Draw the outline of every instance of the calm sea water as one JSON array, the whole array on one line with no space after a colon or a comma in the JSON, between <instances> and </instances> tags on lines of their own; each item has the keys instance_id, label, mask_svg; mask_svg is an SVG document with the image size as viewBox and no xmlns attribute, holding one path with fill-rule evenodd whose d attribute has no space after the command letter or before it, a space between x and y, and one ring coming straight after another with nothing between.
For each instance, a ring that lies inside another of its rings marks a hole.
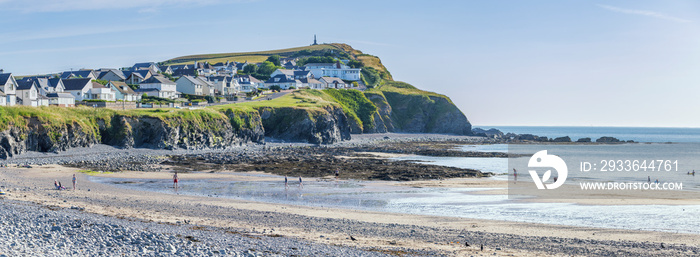
<instances>
[{"instance_id":1,"label":"calm sea water","mask_svg":"<svg viewBox=\"0 0 700 257\"><path fill-rule=\"evenodd\" d=\"M643 127L559 127L537 126L473 126L479 128L486 129L495 128L505 133L511 132L518 134L530 134L552 138L568 136L574 141L580 138L589 137L594 140L604 136L609 136L617 138L621 140L633 140L637 142L700 142L700 128L665 128Z\"/></svg>"}]
</instances>

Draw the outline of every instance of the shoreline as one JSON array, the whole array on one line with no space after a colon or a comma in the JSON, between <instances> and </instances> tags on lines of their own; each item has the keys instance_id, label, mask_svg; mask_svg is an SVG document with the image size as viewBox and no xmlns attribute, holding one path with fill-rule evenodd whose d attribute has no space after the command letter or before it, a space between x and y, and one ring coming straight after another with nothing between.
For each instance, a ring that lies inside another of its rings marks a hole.
<instances>
[{"instance_id":1,"label":"shoreline","mask_svg":"<svg viewBox=\"0 0 700 257\"><path fill-rule=\"evenodd\" d=\"M0 169L0 180L9 193L7 199L14 201L29 202L57 211L76 211L89 216L95 214L129 221L134 224L154 223L177 227L187 227L191 230L205 230L223 238L234 235L263 238L276 243L287 240L312 243L314 249L332 246L359 252L361 254L339 254L345 256L380 255L457 256L485 255L540 256L580 256L622 254L639 256L696 255L700 252L700 234L571 226L496 220L366 211L341 208L317 207L249 201L229 198L174 194L127 189L89 181L86 174L78 172L79 168L56 165L37 165L31 164L31 168L12 167ZM27 153L6 161L15 164L25 164L29 161L62 164L70 162L113 163L100 160L107 157L118 159L125 163L133 162L148 169L104 174L88 174L101 177L171 179L174 166L162 163L162 156L219 154L240 155L261 153L271 148L298 149L311 146L315 149L340 148L357 149L357 155L342 155L342 159L390 158L407 155L395 152L362 152L363 147L387 143L417 143L433 141L455 141L459 143L483 143L480 138L444 135L400 134L385 139L386 134L372 134L329 146L318 146L300 143L267 143L263 145L249 145L227 149L189 151L184 150L120 149L103 145L55 154L41 153ZM507 194L507 181L485 178L450 178L435 180L392 181L377 180L372 183L411 187L460 188L498 188L474 192L481 194ZM206 170L178 174L182 180L215 179L242 181L275 181L281 177L264 172L235 172ZM624 204L656 204L649 201L578 199L575 204L613 205ZM78 177L78 190L57 191L52 189L53 180L60 177L66 183L74 172ZM535 202L557 201L541 199ZM699 202L687 201L695 206ZM483 243L485 251L479 250Z\"/></svg>"},{"instance_id":2,"label":"shoreline","mask_svg":"<svg viewBox=\"0 0 700 257\"><path fill-rule=\"evenodd\" d=\"M82 207L85 212L136 220L172 224L178 226L184 224L226 229L231 228L242 230L251 235L277 235L287 238L352 247L358 246L389 250L399 247L420 253L421 249L433 253L439 252L448 255L465 255L494 252L512 254L516 256L532 256L556 253L553 243L545 247L536 242L543 238L563 240L584 240L581 244L592 247L591 242L614 248L618 241L644 243L648 246L657 246L663 243L671 250L676 244L700 249L700 234L694 234L566 226L529 223L378 212L255 202L226 198L168 194L164 193L137 191L88 181L85 174L79 173L79 191L58 191L48 188L54 177L68 177L78 169L58 166L29 168L12 168L0 174L5 181L15 181L18 192L11 188L9 199L36 203L45 206L56 206L61 208ZM103 176L132 177L142 175L170 177L169 173L139 173L125 172ZM486 244L487 252L482 252L476 248L454 243L467 240ZM183 174L191 178L200 177L213 178L228 174ZM633 251L635 255L645 255L642 247ZM418 182L393 182L405 185ZM420 234L419 239L406 239ZM350 235L358 241L345 239ZM264 177L254 177L259 180L271 179ZM517 240L524 243L510 244ZM376 225L383 227L377 231ZM531 243L538 247L528 247ZM260 233L261 228L268 232Z\"/></svg>"}]
</instances>

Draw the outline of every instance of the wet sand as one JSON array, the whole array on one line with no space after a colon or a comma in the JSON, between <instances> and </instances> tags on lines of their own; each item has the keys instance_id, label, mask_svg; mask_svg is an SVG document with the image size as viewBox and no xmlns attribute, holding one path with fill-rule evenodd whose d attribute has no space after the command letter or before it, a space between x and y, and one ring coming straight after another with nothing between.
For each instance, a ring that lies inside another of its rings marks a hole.
<instances>
[{"instance_id":1,"label":"wet sand","mask_svg":"<svg viewBox=\"0 0 700 257\"><path fill-rule=\"evenodd\" d=\"M356 247L372 247L385 251L404 251L408 248L427 255L437 252L447 255L462 256L478 255L549 256L558 254L565 255L594 255L619 252L638 256L696 255L700 242L700 235L659 232L591 228L486 220L374 212L342 209L263 203L213 197L178 195L124 189L109 185L90 182L84 174L78 173L78 190L57 191L52 189L53 179L60 179L64 186L70 186L70 178L78 169L52 165L29 168L7 168L0 171L0 179L9 192L8 198L51 206L67 207L76 206L87 212L146 221L179 224L185 223L211 227L244 229L252 234L289 237L329 244ZM507 181L472 178L459 178L446 180L399 182L386 182L405 186L428 187L505 188ZM192 179L219 179L245 181L264 181L278 179L273 177L224 172L220 173L193 173L179 174L181 180ZM173 173L161 172L122 172L95 176L130 178L171 179ZM589 201L581 199L574 201L584 204L635 204L631 200ZM479 244L485 244L485 252L480 251ZM695 200L682 204L699 204ZM465 240L472 246L465 247ZM596 250L598 254L594 254L588 250ZM358 240L349 240L350 236Z\"/></svg>"}]
</instances>

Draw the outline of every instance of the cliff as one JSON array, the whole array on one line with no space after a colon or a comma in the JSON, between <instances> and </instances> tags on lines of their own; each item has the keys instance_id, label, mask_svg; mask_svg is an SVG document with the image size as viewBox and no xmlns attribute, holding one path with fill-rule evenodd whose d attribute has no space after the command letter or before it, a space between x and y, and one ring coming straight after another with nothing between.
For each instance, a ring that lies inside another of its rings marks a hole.
<instances>
[{"instance_id":1,"label":"cliff","mask_svg":"<svg viewBox=\"0 0 700 257\"><path fill-rule=\"evenodd\" d=\"M218 110L170 110L160 109L145 111L123 111L101 110L82 107L71 109L52 107L33 108L29 107L0 108L0 158L4 159L28 151L51 152L64 151L73 147L87 147L100 143L126 148L139 147L166 149L182 148L187 149L224 148L251 142L264 142L264 130L258 113L227 108Z\"/></svg>"}]
</instances>

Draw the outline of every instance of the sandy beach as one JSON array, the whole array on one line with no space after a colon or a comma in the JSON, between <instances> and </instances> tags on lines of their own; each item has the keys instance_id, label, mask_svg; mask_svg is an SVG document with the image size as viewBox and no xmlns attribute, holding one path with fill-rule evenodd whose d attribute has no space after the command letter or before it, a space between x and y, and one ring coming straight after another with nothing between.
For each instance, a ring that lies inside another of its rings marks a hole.
<instances>
[{"instance_id":1,"label":"sandy beach","mask_svg":"<svg viewBox=\"0 0 700 257\"><path fill-rule=\"evenodd\" d=\"M386 253L459 256L497 255L516 256L589 255L593 249L601 253L624 251L628 255L646 256L681 255L694 255L700 244L700 235L641 231L590 228L498 221L401 214L263 203L213 197L167 194L123 189L110 185L90 182L78 169L53 165L28 168L8 168L0 173L0 179L9 192L8 199L31 202L45 206L65 208L77 207L84 212L136 220L135 222L155 222L171 224L175 226L199 226L232 230L249 235L291 238L318 243L363 249L378 249ZM389 182L406 186L427 187L476 187L489 188L505 186L505 182L485 179L451 179L439 181ZM179 175L181 180L205 178L244 181L277 179L272 177L247 175L236 173L194 173ZM92 175L109 177L132 178L169 179L173 174L165 172L124 172ZM54 179L60 179L69 188L71 174L78 174L78 190L57 191L52 188ZM484 251L480 249L483 243Z\"/></svg>"}]
</instances>

